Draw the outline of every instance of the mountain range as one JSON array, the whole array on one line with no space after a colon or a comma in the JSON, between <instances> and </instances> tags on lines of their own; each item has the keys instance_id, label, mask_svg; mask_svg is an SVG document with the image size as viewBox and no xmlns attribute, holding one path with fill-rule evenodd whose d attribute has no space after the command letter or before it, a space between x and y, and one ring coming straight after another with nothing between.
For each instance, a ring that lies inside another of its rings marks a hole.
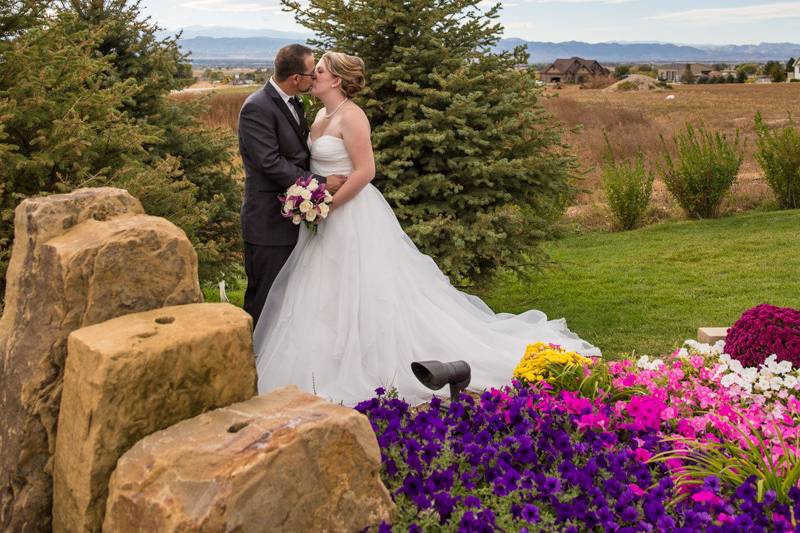
<instances>
[{"instance_id":1,"label":"mountain range","mask_svg":"<svg viewBox=\"0 0 800 533\"><path fill-rule=\"evenodd\" d=\"M499 40L495 51L510 50L519 45L525 45L530 56L530 63L550 63L556 59L577 56L606 63L655 62L731 62L780 60L786 62L790 57L800 57L800 43L764 43L748 45L693 45L656 42L614 42L590 43L578 41L554 42L527 41L519 38L508 38ZM194 26L184 28L179 44L185 52L190 52L190 61L201 64L269 64L279 48L293 42L304 42L311 34L273 30ZM164 31L164 35L176 33Z\"/></svg>"}]
</instances>

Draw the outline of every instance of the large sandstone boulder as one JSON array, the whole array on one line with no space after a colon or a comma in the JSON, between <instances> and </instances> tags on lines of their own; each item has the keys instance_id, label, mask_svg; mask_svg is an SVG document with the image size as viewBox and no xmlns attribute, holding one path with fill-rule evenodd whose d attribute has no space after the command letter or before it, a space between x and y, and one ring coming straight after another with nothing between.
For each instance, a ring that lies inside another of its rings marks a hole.
<instances>
[{"instance_id":1,"label":"large sandstone boulder","mask_svg":"<svg viewBox=\"0 0 800 533\"><path fill-rule=\"evenodd\" d=\"M352 409L333 404L290 386L244 402L206 413L144 438L120 458L110 482L104 532L208 532L229 531L252 532L355 532L389 519L394 504L379 478L380 454L377 440L366 417Z\"/></svg>"},{"instance_id":2,"label":"large sandstone boulder","mask_svg":"<svg viewBox=\"0 0 800 533\"><path fill-rule=\"evenodd\" d=\"M121 315L166 306L202 301L197 275L196 255L184 232L165 220L144 215L140 203L123 189L81 189L70 194L30 199L22 202L15 211L15 238L8 270L4 312L0 324L0 531L48 531L50 527L52 485L51 472L67 338L71 331Z\"/></svg>"},{"instance_id":3,"label":"large sandstone boulder","mask_svg":"<svg viewBox=\"0 0 800 533\"><path fill-rule=\"evenodd\" d=\"M119 457L141 438L205 411L250 399L256 394L256 374L252 344L252 319L246 312L229 304L195 304L169 307L125 316L75 331L69 337L54 467L53 530L57 532L100 531L105 510L108 481Z\"/></svg>"}]
</instances>

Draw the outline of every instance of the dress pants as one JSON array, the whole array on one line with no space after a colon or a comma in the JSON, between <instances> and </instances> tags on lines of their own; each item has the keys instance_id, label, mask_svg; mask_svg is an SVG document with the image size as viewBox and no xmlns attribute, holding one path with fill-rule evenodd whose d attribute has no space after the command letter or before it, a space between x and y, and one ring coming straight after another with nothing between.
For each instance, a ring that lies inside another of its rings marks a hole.
<instances>
[{"instance_id":1,"label":"dress pants","mask_svg":"<svg viewBox=\"0 0 800 533\"><path fill-rule=\"evenodd\" d=\"M282 246L263 246L245 242L245 252L244 257L245 269L248 283L244 298L244 310L252 316L254 328L262 311L272 284L294 249L294 245Z\"/></svg>"}]
</instances>

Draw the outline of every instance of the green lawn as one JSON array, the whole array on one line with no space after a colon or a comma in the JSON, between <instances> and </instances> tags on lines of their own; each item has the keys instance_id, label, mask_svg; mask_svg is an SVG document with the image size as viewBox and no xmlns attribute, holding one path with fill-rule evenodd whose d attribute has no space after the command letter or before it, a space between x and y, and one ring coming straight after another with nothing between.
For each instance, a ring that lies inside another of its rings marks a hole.
<instances>
[{"instance_id":1,"label":"green lawn","mask_svg":"<svg viewBox=\"0 0 800 533\"><path fill-rule=\"evenodd\" d=\"M565 317L571 329L603 350L604 354L614 357L623 353L656 354L670 351L688 338L695 338L698 326L730 326L746 308L763 303L800 308L800 210L740 215L723 219L659 224L635 231L616 233L593 233L564 239L547 245L546 249L555 264L543 274L535 274L533 282L524 282L510 276L501 277L483 296L494 310L517 313L532 308L540 309L552 318ZM243 290L229 290L228 295L235 304L242 305ZM217 299L216 287L204 291L208 302Z\"/></svg>"},{"instance_id":2,"label":"green lawn","mask_svg":"<svg viewBox=\"0 0 800 533\"><path fill-rule=\"evenodd\" d=\"M695 338L698 326L730 326L746 308L762 303L800 308L800 210L740 215L723 219L659 224L635 231L603 234L595 233L567 238L547 245L546 250L554 262L553 268L527 283L508 276L502 278L483 296L494 310L517 313L530 308L542 309L551 318L565 317L572 330L601 348L605 355L614 357L622 353L657 354L669 351L688 338Z\"/></svg>"}]
</instances>

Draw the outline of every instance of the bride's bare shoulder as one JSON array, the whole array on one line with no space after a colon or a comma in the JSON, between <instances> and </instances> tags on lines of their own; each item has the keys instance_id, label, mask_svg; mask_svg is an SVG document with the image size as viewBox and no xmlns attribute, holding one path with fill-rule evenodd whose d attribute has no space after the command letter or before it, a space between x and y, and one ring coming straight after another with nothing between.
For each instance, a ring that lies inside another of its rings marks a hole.
<instances>
[{"instance_id":1,"label":"bride's bare shoulder","mask_svg":"<svg viewBox=\"0 0 800 533\"><path fill-rule=\"evenodd\" d=\"M348 105L343 108L343 119L350 125L360 124L369 126L369 120L363 109L352 101Z\"/></svg>"}]
</instances>

